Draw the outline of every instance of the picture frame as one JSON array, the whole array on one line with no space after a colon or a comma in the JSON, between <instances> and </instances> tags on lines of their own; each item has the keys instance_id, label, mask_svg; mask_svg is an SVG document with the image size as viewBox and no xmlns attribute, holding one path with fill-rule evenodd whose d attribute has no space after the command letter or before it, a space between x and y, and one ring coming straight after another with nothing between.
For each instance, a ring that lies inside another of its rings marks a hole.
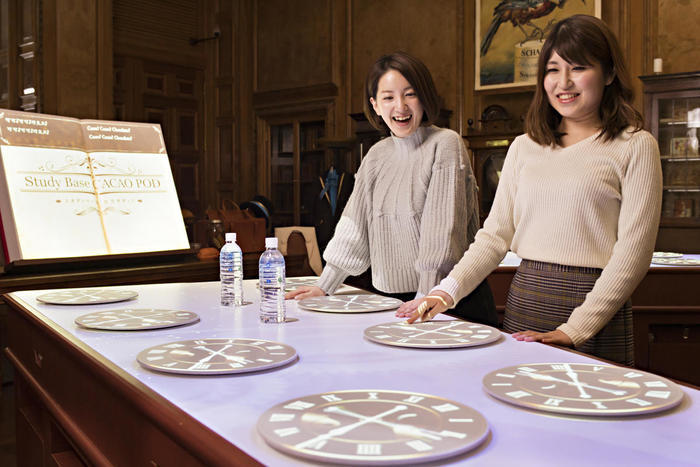
<instances>
[{"instance_id":1,"label":"picture frame","mask_svg":"<svg viewBox=\"0 0 700 467\"><path fill-rule=\"evenodd\" d=\"M670 139L670 156L683 156L687 155L688 151L688 147L689 139L688 137L675 137Z\"/></svg>"},{"instance_id":2,"label":"picture frame","mask_svg":"<svg viewBox=\"0 0 700 467\"><path fill-rule=\"evenodd\" d=\"M502 0L476 0L475 5L475 44L475 90L503 89L536 85L537 60L548 31L557 21L576 14L587 14L601 18L601 0L586 1L578 0L570 0L561 7L554 5L554 9L537 17L533 16L539 13L530 9L530 17L522 16L529 21L514 25L510 20L504 21L503 9L498 10Z\"/></svg>"}]
</instances>

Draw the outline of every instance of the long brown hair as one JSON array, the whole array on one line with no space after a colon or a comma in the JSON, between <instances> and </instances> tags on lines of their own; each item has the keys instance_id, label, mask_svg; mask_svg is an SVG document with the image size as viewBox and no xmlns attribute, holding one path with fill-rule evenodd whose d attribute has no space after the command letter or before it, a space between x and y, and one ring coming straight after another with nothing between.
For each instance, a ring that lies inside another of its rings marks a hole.
<instances>
[{"instance_id":1,"label":"long brown hair","mask_svg":"<svg viewBox=\"0 0 700 467\"><path fill-rule=\"evenodd\" d=\"M538 61L537 84L535 93L526 117L526 131L533 140L542 145L550 145L561 144L562 133L557 130L563 117L550 105L544 86L544 79L548 62L554 52L570 63L590 66L599 63L606 78L613 77L612 83L605 86L599 109L599 114L602 124L602 131L599 136L605 141L612 140L626 128L632 125L637 132L643 125L642 115L632 106L634 93L619 44L613 33L603 21L595 17L587 15L575 15L558 22L553 28L543 46Z\"/></svg>"},{"instance_id":2,"label":"long brown hair","mask_svg":"<svg viewBox=\"0 0 700 467\"><path fill-rule=\"evenodd\" d=\"M388 132L388 128L380 116L375 113L370 103L370 98L377 98L378 83L381 77L391 69L398 71L412 86L423 108L422 125L431 125L438 118L440 107L440 100L430 72L422 61L404 52L394 52L394 53L382 56L371 67L365 80L364 113L368 120L374 128Z\"/></svg>"}]
</instances>

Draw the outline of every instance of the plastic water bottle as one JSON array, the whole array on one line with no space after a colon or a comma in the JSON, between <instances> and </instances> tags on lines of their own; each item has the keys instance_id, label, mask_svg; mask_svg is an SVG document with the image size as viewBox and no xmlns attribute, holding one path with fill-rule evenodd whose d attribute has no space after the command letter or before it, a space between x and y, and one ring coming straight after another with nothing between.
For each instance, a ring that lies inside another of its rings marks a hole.
<instances>
[{"instance_id":1,"label":"plastic water bottle","mask_svg":"<svg viewBox=\"0 0 700 467\"><path fill-rule=\"evenodd\" d=\"M225 233L225 243L220 252L220 271L221 293L221 305L228 306L232 305L239 306L243 305L243 274L242 251L236 243L236 233Z\"/></svg>"},{"instance_id":2,"label":"plastic water bottle","mask_svg":"<svg viewBox=\"0 0 700 467\"><path fill-rule=\"evenodd\" d=\"M277 250L278 242L277 237L270 237L265 239L266 251L261 255L259 263L259 285L261 296L260 321L267 323L281 323L285 321L286 313L284 297L286 277L284 256Z\"/></svg>"}]
</instances>

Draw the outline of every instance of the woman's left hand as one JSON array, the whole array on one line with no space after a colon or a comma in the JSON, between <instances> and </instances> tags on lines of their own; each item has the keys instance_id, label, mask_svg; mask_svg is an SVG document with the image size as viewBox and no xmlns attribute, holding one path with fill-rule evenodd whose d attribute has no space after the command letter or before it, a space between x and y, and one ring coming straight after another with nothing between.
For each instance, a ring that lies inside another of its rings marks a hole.
<instances>
[{"instance_id":1,"label":"woman's left hand","mask_svg":"<svg viewBox=\"0 0 700 467\"><path fill-rule=\"evenodd\" d=\"M560 330L554 330L554 331L543 333L532 331L521 331L513 333L512 337L519 341L534 342L540 342L571 347L573 346L573 342L570 337Z\"/></svg>"}]
</instances>

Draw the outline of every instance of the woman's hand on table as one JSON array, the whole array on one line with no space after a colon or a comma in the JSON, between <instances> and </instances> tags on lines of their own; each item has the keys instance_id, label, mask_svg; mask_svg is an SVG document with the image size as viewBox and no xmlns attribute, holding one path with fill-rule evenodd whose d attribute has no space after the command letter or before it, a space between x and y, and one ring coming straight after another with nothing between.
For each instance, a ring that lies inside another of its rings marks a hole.
<instances>
[{"instance_id":1,"label":"woman's hand on table","mask_svg":"<svg viewBox=\"0 0 700 467\"><path fill-rule=\"evenodd\" d=\"M556 330L544 333L532 331L521 331L513 333L512 337L519 341L534 342L539 342L571 347L573 346L573 342L570 337L560 330Z\"/></svg>"},{"instance_id":2,"label":"woman's hand on table","mask_svg":"<svg viewBox=\"0 0 700 467\"><path fill-rule=\"evenodd\" d=\"M294 299L300 300L317 296L323 296L327 294L319 287L315 286L301 286L296 289L286 293L285 300Z\"/></svg>"},{"instance_id":3,"label":"woman's hand on table","mask_svg":"<svg viewBox=\"0 0 700 467\"><path fill-rule=\"evenodd\" d=\"M406 322L410 324L418 321L422 322L431 320L437 315L447 310L452 302L452 298L447 294L441 291L436 291L427 296L407 302L400 306L395 313L395 316L399 318L408 318Z\"/></svg>"}]
</instances>

